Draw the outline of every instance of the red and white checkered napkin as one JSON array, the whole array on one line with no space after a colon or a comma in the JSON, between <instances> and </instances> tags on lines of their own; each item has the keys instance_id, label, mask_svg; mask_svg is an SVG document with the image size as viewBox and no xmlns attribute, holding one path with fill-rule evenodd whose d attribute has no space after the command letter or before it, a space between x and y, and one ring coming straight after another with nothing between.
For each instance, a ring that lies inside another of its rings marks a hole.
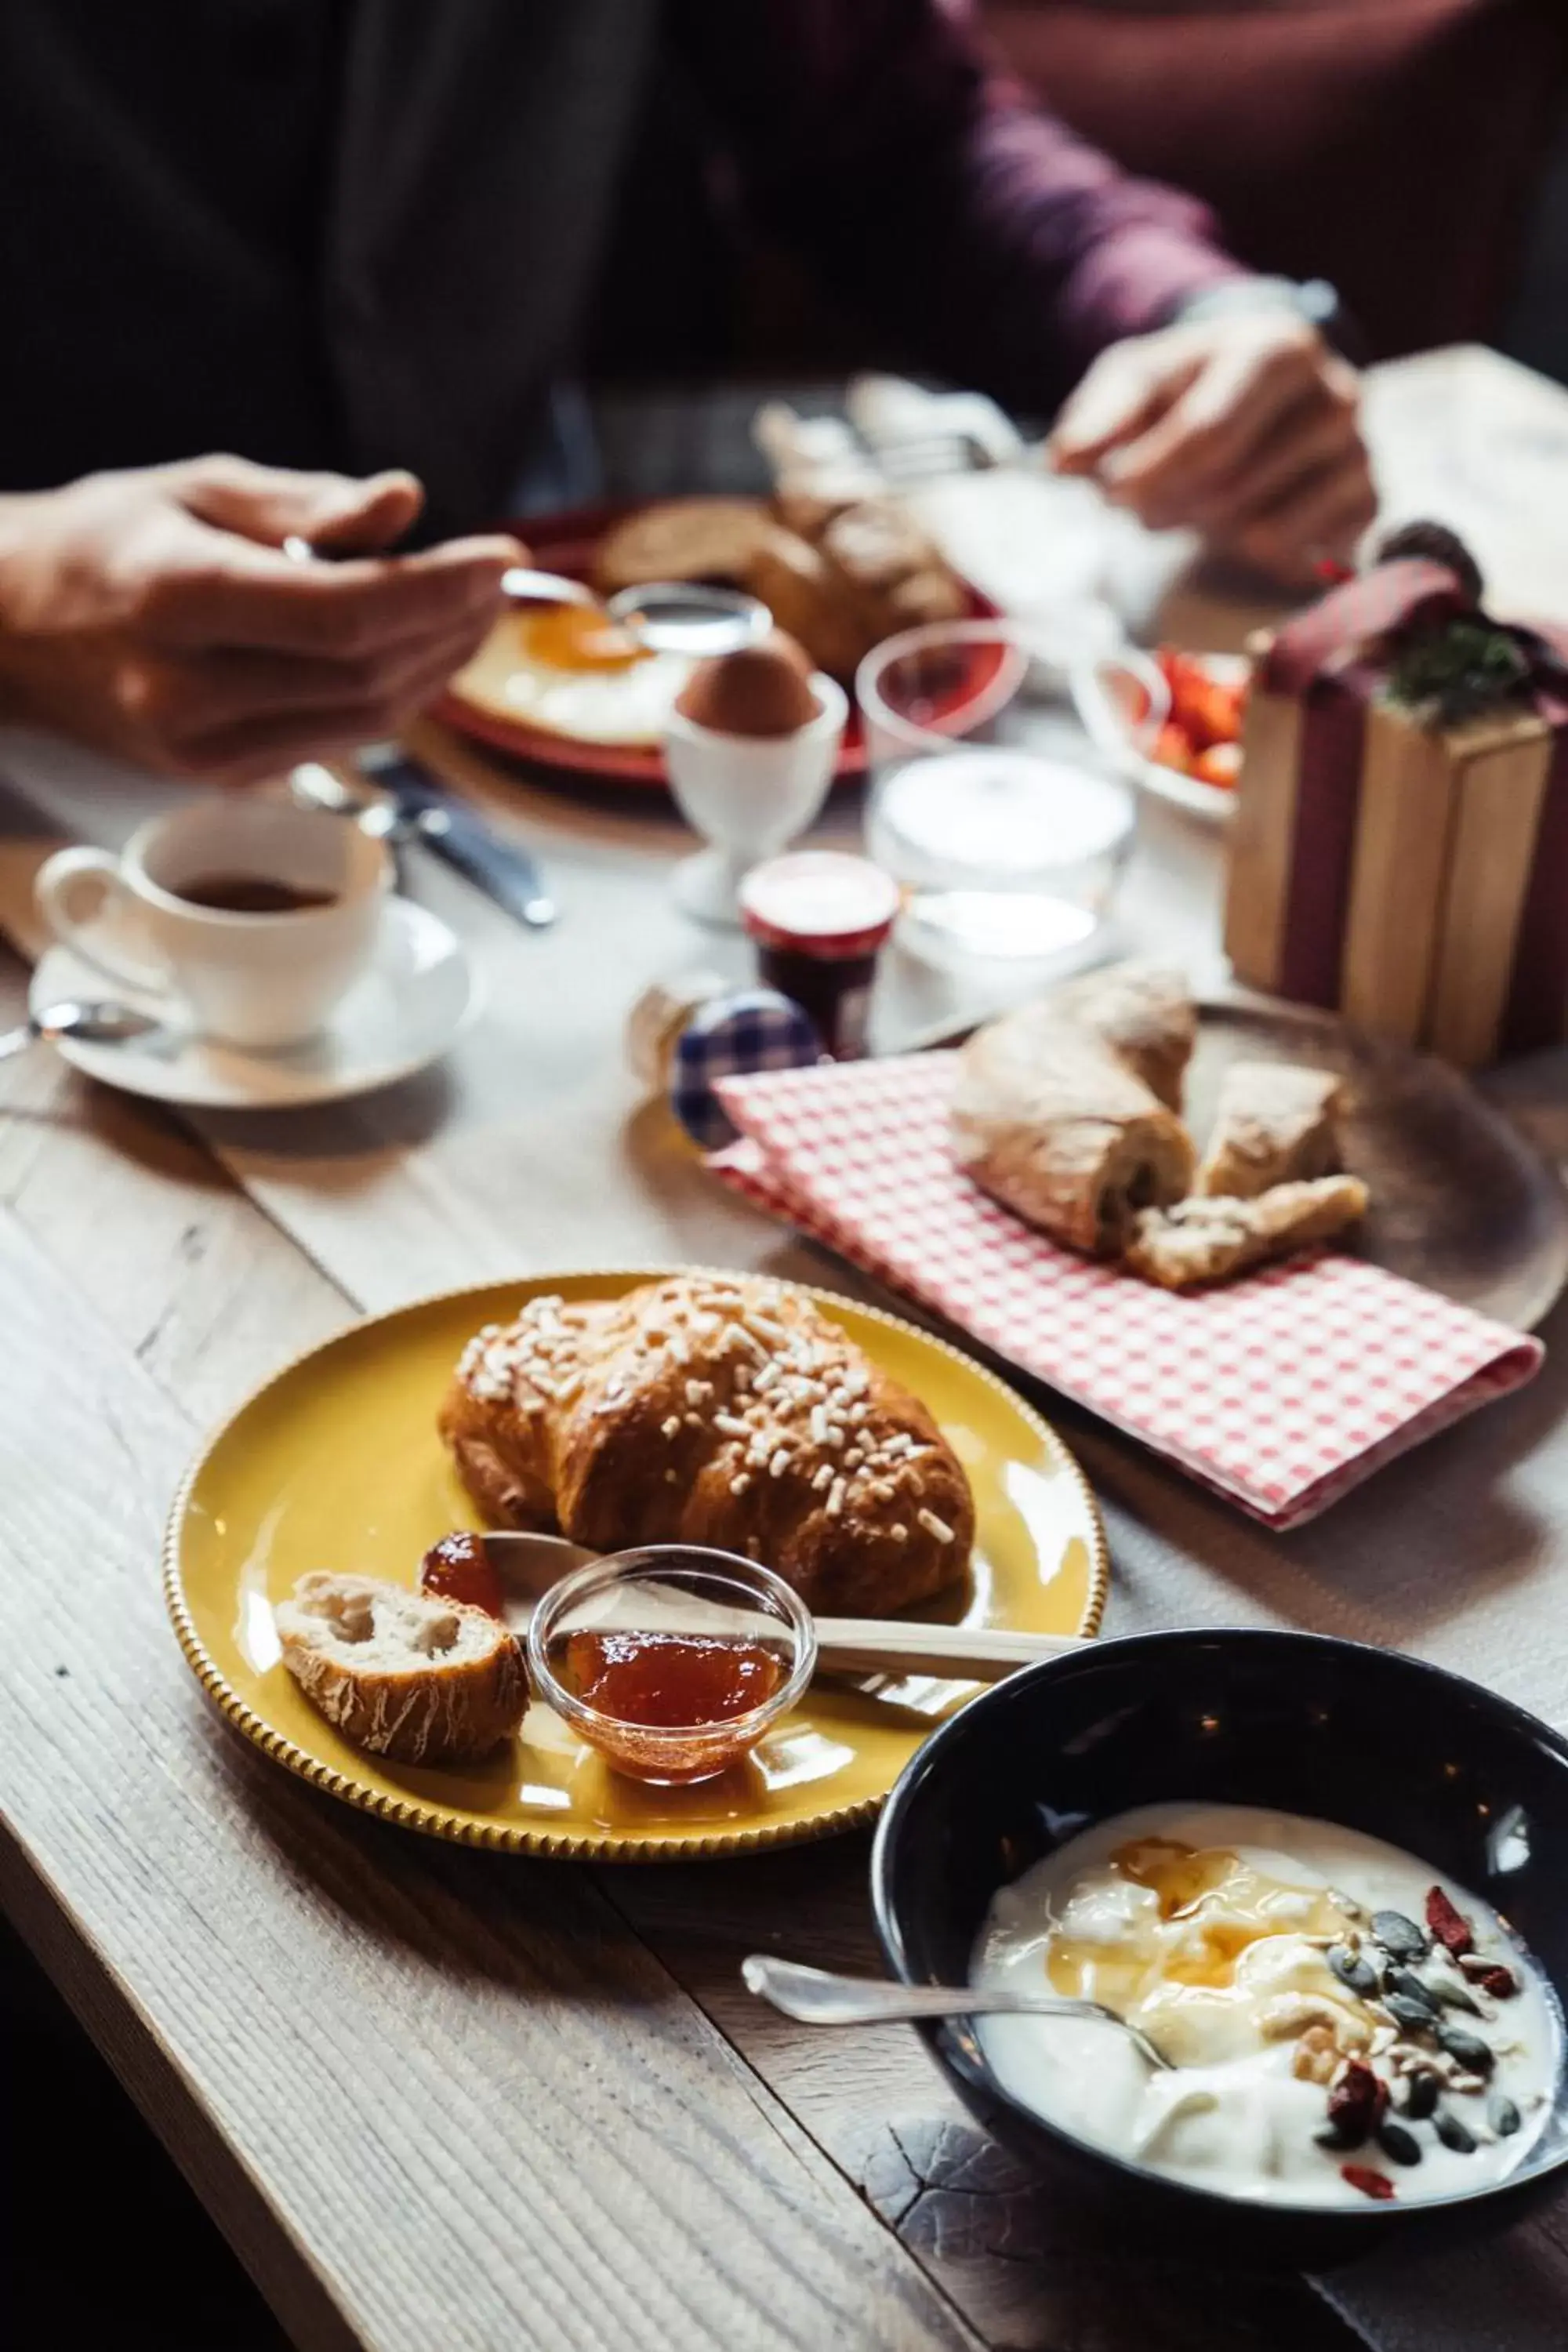
<instances>
[{"instance_id":1,"label":"red and white checkered napkin","mask_svg":"<svg viewBox=\"0 0 1568 2352\"><path fill-rule=\"evenodd\" d=\"M953 1161L945 1118L956 1057L925 1054L721 1081L720 1094L742 1139L707 1163L728 1184L971 1333L975 1339L1174 1461L1266 1523L1283 1529L1313 1517L1390 1458L1534 1376L1544 1352L1540 1343L1353 1257L1331 1255L1263 1271L1230 1286L1183 1297L1063 1251L979 1191Z\"/></svg>"}]
</instances>

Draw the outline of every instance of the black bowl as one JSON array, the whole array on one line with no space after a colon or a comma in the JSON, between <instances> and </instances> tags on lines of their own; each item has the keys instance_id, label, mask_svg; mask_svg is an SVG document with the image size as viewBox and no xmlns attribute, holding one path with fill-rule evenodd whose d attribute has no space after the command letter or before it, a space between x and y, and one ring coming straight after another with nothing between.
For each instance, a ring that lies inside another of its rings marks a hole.
<instances>
[{"instance_id":1,"label":"black bowl","mask_svg":"<svg viewBox=\"0 0 1568 2352\"><path fill-rule=\"evenodd\" d=\"M928 1740L904 1772L881 1819L872 1857L872 1898L879 1934L892 1971L908 1983L963 1983L992 1895L1041 1857L1097 1823L1141 1805L1170 1801L1258 1805L1331 1820L1410 1851L1502 1912L1561 1994L1568 1976L1568 1742L1516 1706L1479 1686L1399 1654L1291 1632L1175 1632L1113 1641L1021 1671L976 1699ZM1244 2202L1151 2172L1078 2139L1013 2099L990 2073L968 2021L921 2027L971 2110L1028 2166L1107 2206L1149 2251L1267 2266L1322 2268L1385 2248L1498 2230L1561 2181L1568 2163L1568 2084L1560 2083L1552 2116L1526 2163L1498 2185L1424 2204L1367 2203L1346 2209Z\"/></svg>"}]
</instances>

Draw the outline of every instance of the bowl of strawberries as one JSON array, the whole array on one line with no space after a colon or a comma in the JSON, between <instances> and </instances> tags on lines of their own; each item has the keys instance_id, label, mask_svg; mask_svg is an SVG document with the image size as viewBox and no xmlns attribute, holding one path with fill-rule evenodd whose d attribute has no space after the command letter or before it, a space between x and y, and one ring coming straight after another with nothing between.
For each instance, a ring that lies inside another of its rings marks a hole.
<instances>
[{"instance_id":1,"label":"bowl of strawberries","mask_svg":"<svg viewBox=\"0 0 1568 2352\"><path fill-rule=\"evenodd\" d=\"M1169 693L1169 709L1143 768L1142 782L1149 792L1196 814L1216 821L1226 820L1233 810L1241 766L1241 738L1250 667L1245 656L1194 652L1163 644L1154 655Z\"/></svg>"}]
</instances>

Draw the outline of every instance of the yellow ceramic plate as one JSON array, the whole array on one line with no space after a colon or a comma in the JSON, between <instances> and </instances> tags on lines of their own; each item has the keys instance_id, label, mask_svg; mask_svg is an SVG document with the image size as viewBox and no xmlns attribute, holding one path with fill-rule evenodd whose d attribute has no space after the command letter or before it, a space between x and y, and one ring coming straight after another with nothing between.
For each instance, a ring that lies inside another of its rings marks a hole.
<instances>
[{"instance_id":1,"label":"yellow ceramic plate","mask_svg":"<svg viewBox=\"0 0 1568 2352\"><path fill-rule=\"evenodd\" d=\"M482 1768L408 1769L359 1753L312 1708L279 1663L271 1607L310 1569L346 1569L413 1582L425 1549L444 1532L476 1521L435 1433L437 1409L463 1342L484 1322L509 1318L534 1294L609 1297L671 1269L558 1274L447 1295L355 1326L285 1369L239 1409L186 1476L174 1506L165 1547L165 1594L186 1658L218 1707L270 1757L341 1798L416 1830L466 1843L555 1856L622 1860L690 1859L816 1838L870 1818L933 1721L965 1693L955 1684L902 1683L892 1699L820 1683L745 1762L706 1785L656 1790L614 1775L545 1708L531 1706L517 1742ZM971 1476L979 1514L971 1581L932 1610L967 1623L1092 1633L1103 1610L1108 1562L1097 1509L1080 1469L1055 1433L994 1376L910 1324L825 1293L811 1293L820 1307L932 1410Z\"/></svg>"}]
</instances>

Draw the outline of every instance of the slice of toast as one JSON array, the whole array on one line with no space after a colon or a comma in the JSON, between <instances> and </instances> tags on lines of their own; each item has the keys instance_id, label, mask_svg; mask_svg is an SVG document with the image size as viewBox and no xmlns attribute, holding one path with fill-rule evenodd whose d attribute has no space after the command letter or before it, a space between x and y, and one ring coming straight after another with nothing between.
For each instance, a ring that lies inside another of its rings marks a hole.
<instances>
[{"instance_id":1,"label":"slice of toast","mask_svg":"<svg viewBox=\"0 0 1568 2352\"><path fill-rule=\"evenodd\" d=\"M518 1729L528 1700L528 1679L519 1646L508 1628L481 1610L363 1575L319 1572L300 1579L291 1598L274 1610L286 1667L319 1710L356 1747L409 1764L436 1765L477 1760Z\"/></svg>"}]
</instances>

